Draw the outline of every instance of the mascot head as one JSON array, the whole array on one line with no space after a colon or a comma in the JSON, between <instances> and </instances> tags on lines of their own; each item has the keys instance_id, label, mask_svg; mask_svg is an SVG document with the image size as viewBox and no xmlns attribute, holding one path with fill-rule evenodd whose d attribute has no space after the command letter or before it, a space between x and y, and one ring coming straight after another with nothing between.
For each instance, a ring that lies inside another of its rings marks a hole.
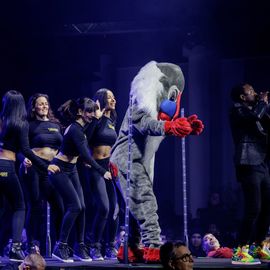
<instances>
[{"instance_id":1,"label":"mascot head","mask_svg":"<svg viewBox=\"0 0 270 270\"><path fill-rule=\"evenodd\" d=\"M141 69L132 82L131 87L131 94L133 97L133 102L137 105L139 109L143 110L150 114L154 118L158 118L162 120L170 120L174 118L178 117L180 109L180 100L184 87L184 77L180 67L174 64L168 63L158 63L154 61L151 61L143 67Z\"/></svg>"}]
</instances>

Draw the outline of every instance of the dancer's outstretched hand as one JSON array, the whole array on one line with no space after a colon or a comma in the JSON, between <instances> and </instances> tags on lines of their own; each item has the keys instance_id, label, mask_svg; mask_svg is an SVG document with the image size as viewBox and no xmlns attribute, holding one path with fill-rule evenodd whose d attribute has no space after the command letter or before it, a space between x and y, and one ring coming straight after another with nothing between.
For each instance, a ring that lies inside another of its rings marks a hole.
<instances>
[{"instance_id":1,"label":"dancer's outstretched hand","mask_svg":"<svg viewBox=\"0 0 270 270\"><path fill-rule=\"evenodd\" d=\"M98 108L95 112L95 116L98 120L99 119L103 116L105 109L105 107L102 111L100 108L100 103L98 99L96 102L96 103L98 107Z\"/></svg>"}]
</instances>

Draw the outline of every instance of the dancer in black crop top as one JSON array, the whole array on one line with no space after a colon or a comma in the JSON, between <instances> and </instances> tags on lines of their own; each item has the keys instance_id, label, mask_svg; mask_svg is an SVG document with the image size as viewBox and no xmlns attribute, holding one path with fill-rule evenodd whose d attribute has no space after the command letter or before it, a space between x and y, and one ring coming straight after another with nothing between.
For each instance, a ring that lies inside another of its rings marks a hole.
<instances>
[{"instance_id":1,"label":"dancer in black crop top","mask_svg":"<svg viewBox=\"0 0 270 270\"><path fill-rule=\"evenodd\" d=\"M16 152L20 151L27 157L41 170L47 170L52 173L56 172L60 168L55 165L48 165L33 153L29 147L28 136L28 124L26 120L26 114L24 98L20 93L12 89L5 94L2 100L2 110L0 114L0 195L6 196L7 199L11 206L13 214L12 217L12 241L9 252L9 256L10 260L21 261L24 259L24 254L21 248L21 236L24 224L25 210L24 199L21 186L15 171Z\"/></svg>"},{"instance_id":2,"label":"dancer in black crop top","mask_svg":"<svg viewBox=\"0 0 270 270\"><path fill-rule=\"evenodd\" d=\"M90 170L89 184L91 192L92 193L96 203L97 211L94 212L95 216L93 221L90 235L92 239L90 239L91 244L90 255L93 260L103 260L103 257L101 253L101 243L102 237L104 234L105 252L105 259L116 259L117 251L115 248L115 238L118 226L118 211L116 211L117 199L115 187L113 181L105 179L93 166ZM87 131L87 136L88 142L96 162L106 170L109 170L109 161L111 149L116 140L117 136L115 129L115 124L116 116L115 109L116 101L112 91L103 88L97 91L94 98L100 102L100 108L105 112L98 122L97 120L91 125Z\"/></svg>"},{"instance_id":3,"label":"dancer in black crop top","mask_svg":"<svg viewBox=\"0 0 270 270\"><path fill-rule=\"evenodd\" d=\"M92 135L88 136L89 140L88 142L91 148L102 146L107 146L111 148L114 144L117 138L117 134L115 130L115 124L113 120L109 117L105 115L103 115L99 121L97 119L94 127L92 127L94 131L87 131L92 133ZM105 114L107 114L106 111Z\"/></svg>"},{"instance_id":4,"label":"dancer in black crop top","mask_svg":"<svg viewBox=\"0 0 270 270\"><path fill-rule=\"evenodd\" d=\"M63 104L59 109L59 111L65 120L71 123L65 130L62 145L61 145L59 154L53 159L52 163L58 165L61 169L60 173L49 176L49 179L61 195L66 206L59 239L53 250L53 257L64 262L72 262L73 260L69 255L69 250L67 244L70 232L73 226L76 225L77 231L77 243L74 249L74 256L83 261L91 261L84 243L85 213L85 205L82 187L80 183L76 166L78 157L81 156L86 163L95 168L104 178L111 179L111 174L99 165L91 156L89 152L86 137L84 133L84 128L92 119L95 114L97 106L95 102L88 98L81 98L75 101L70 100Z\"/></svg>"},{"instance_id":5,"label":"dancer in black crop top","mask_svg":"<svg viewBox=\"0 0 270 270\"><path fill-rule=\"evenodd\" d=\"M27 248L29 253L37 252L39 248L37 245L41 242L41 251L44 251L45 237L46 233L40 230L43 210L42 207L42 198L49 202L51 211L52 222L50 222L56 226L52 226L53 229L51 233L52 237L51 241L54 242L59 236L62 218L64 210L62 198L53 186L48 180L48 174L32 164L31 160L20 155L19 157L22 163L20 167L20 177L23 182L26 200L28 205L27 210L26 227L28 246ZM62 139L61 129L59 121L55 117L50 107L49 98L46 94L37 93L30 97L27 109L29 124L29 141L32 151L44 161L48 165L58 152L61 145Z\"/></svg>"}]
</instances>

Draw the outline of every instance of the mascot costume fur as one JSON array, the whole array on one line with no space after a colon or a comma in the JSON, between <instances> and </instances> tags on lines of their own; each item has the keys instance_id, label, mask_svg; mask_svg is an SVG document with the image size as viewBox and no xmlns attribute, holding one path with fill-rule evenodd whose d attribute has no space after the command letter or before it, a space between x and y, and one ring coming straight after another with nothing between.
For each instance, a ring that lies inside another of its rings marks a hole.
<instances>
[{"instance_id":1,"label":"mascot costume fur","mask_svg":"<svg viewBox=\"0 0 270 270\"><path fill-rule=\"evenodd\" d=\"M159 248L161 244L160 234L161 230L158 222L157 207L157 202L153 190L154 165L155 153L158 149L161 142L165 136L170 135L176 136L181 138L191 134L199 135L203 129L203 125L196 115L185 118L179 116L181 95L184 88L184 77L179 66L169 63L159 63L152 61L143 66L132 82L131 86L132 102L132 141L131 145L132 161L132 167L130 183L130 210L131 228L129 235L129 244L128 257L130 262L138 261L155 262L159 261ZM121 126L118 138L112 150L111 157L111 162L118 166L119 183L123 197L125 199L128 157L128 109ZM118 254L118 260L123 261L123 247L120 247ZM140 239L144 245L143 250L140 245Z\"/></svg>"}]
</instances>

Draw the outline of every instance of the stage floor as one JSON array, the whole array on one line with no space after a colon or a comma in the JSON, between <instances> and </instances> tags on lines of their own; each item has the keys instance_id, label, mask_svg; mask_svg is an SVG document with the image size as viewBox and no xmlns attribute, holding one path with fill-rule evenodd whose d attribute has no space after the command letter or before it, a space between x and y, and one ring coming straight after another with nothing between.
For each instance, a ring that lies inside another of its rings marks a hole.
<instances>
[{"instance_id":1,"label":"stage floor","mask_svg":"<svg viewBox=\"0 0 270 270\"><path fill-rule=\"evenodd\" d=\"M101 261L103 262L98 261L86 263L78 261L71 263L63 263L58 261L54 259L46 259L47 265L46 269L57 270L65 270L88 269L120 269L162 269L162 266L159 264L121 264L116 261ZM194 258L194 269L242 269L246 268L253 269L259 269L261 268L266 269L270 268L270 264L264 263L259 264L261 265L249 265L251 266L245 265L246 266L240 265L235 265L231 264L231 259L224 259L202 258ZM6 258L0 258L1 263L0 264L0 269L10 261Z\"/></svg>"}]
</instances>

